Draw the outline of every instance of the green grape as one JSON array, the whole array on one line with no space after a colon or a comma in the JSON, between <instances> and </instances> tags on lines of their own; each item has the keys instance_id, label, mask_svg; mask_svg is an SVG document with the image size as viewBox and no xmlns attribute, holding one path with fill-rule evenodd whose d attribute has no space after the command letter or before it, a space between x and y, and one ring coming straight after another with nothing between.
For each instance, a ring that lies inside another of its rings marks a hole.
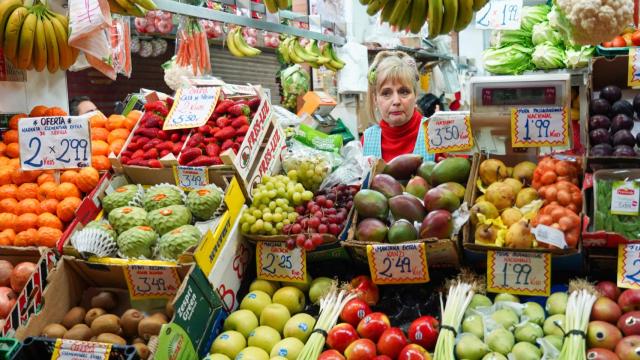
<instances>
[{"instance_id":1,"label":"green grape","mask_svg":"<svg viewBox=\"0 0 640 360\"><path fill-rule=\"evenodd\" d=\"M257 219L255 223L255 224L257 227L259 231L263 229L264 225L264 221L261 219Z\"/></svg>"},{"instance_id":2,"label":"green grape","mask_svg":"<svg viewBox=\"0 0 640 360\"><path fill-rule=\"evenodd\" d=\"M269 201L268 208L273 211L277 206L275 202L274 201L271 201L270 203Z\"/></svg>"},{"instance_id":3,"label":"green grape","mask_svg":"<svg viewBox=\"0 0 640 360\"><path fill-rule=\"evenodd\" d=\"M275 208L274 213L281 213L283 212L283 208L282 208L279 206Z\"/></svg>"},{"instance_id":4,"label":"green grape","mask_svg":"<svg viewBox=\"0 0 640 360\"><path fill-rule=\"evenodd\" d=\"M294 223L296 220L298 216L298 214L296 213L289 213L288 216L288 220L292 223Z\"/></svg>"},{"instance_id":5,"label":"green grape","mask_svg":"<svg viewBox=\"0 0 640 360\"><path fill-rule=\"evenodd\" d=\"M264 204L261 204L258 208L259 210L263 212L267 209L269 208Z\"/></svg>"},{"instance_id":6,"label":"green grape","mask_svg":"<svg viewBox=\"0 0 640 360\"><path fill-rule=\"evenodd\" d=\"M253 223L255 224L251 225L250 229L250 233L253 234L257 234L259 232L259 228L258 228L257 224Z\"/></svg>"},{"instance_id":7,"label":"green grape","mask_svg":"<svg viewBox=\"0 0 640 360\"><path fill-rule=\"evenodd\" d=\"M261 218L262 216L262 211L257 209L255 209L252 211L252 215L256 218Z\"/></svg>"},{"instance_id":8,"label":"green grape","mask_svg":"<svg viewBox=\"0 0 640 360\"><path fill-rule=\"evenodd\" d=\"M301 203L302 201L302 196L300 192L297 192L293 194L292 199L294 203L295 204L297 205Z\"/></svg>"},{"instance_id":9,"label":"green grape","mask_svg":"<svg viewBox=\"0 0 640 360\"><path fill-rule=\"evenodd\" d=\"M296 181L297 181L297 178L298 174L296 170L290 170L287 174L290 179Z\"/></svg>"},{"instance_id":10,"label":"green grape","mask_svg":"<svg viewBox=\"0 0 640 360\"><path fill-rule=\"evenodd\" d=\"M305 191L304 186L302 184L298 183L295 186L295 191L299 193L301 193Z\"/></svg>"},{"instance_id":11,"label":"green grape","mask_svg":"<svg viewBox=\"0 0 640 360\"><path fill-rule=\"evenodd\" d=\"M278 230L274 228L272 228L269 233L269 235L275 236L273 235L278 235Z\"/></svg>"},{"instance_id":12,"label":"green grape","mask_svg":"<svg viewBox=\"0 0 640 360\"><path fill-rule=\"evenodd\" d=\"M269 212L267 212L263 214L262 219L266 222L271 222L273 219L273 215Z\"/></svg>"},{"instance_id":13,"label":"green grape","mask_svg":"<svg viewBox=\"0 0 640 360\"><path fill-rule=\"evenodd\" d=\"M272 224L269 222L265 222L263 226L264 231L266 232L270 232L274 229Z\"/></svg>"},{"instance_id":14,"label":"green grape","mask_svg":"<svg viewBox=\"0 0 640 360\"><path fill-rule=\"evenodd\" d=\"M247 214L247 218L246 223L250 224L250 225L255 223L256 221L256 217L252 215Z\"/></svg>"},{"instance_id":15,"label":"green grape","mask_svg":"<svg viewBox=\"0 0 640 360\"><path fill-rule=\"evenodd\" d=\"M241 226L241 231L244 233L248 233L250 229L251 224L244 222Z\"/></svg>"},{"instance_id":16,"label":"green grape","mask_svg":"<svg viewBox=\"0 0 640 360\"><path fill-rule=\"evenodd\" d=\"M286 218L281 222L285 225L290 225L292 222L287 218Z\"/></svg>"},{"instance_id":17,"label":"green grape","mask_svg":"<svg viewBox=\"0 0 640 360\"><path fill-rule=\"evenodd\" d=\"M268 193L269 198L272 199L276 197L277 196L277 192L274 190L269 190Z\"/></svg>"},{"instance_id":18,"label":"green grape","mask_svg":"<svg viewBox=\"0 0 640 360\"><path fill-rule=\"evenodd\" d=\"M273 221L277 223L279 223L283 220L283 216L284 217L282 213L277 213L273 215L272 220Z\"/></svg>"},{"instance_id":19,"label":"green grape","mask_svg":"<svg viewBox=\"0 0 640 360\"><path fill-rule=\"evenodd\" d=\"M284 225L282 222L278 222L277 224L276 222L275 229L279 232L283 229Z\"/></svg>"},{"instance_id":20,"label":"green grape","mask_svg":"<svg viewBox=\"0 0 640 360\"><path fill-rule=\"evenodd\" d=\"M302 193L302 200L306 201L310 201L313 197L313 193L310 191L307 190Z\"/></svg>"},{"instance_id":21,"label":"green grape","mask_svg":"<svg viewBox=\"0 0 640 360\"><path fill-rule=\"evenodd\" d=\"M285 212L294 212L295 210L292 206L288 206L285 210L287 211Z\"/></svg>"},{"instance_id":22,"label":"green grape","mask_svg":"<svg viewBox=\"0 0 640 360\"><path fill-rule=\"evenodd\" d=\"M288 200L283 198L282 198L276 200L276 204L280 207L282 207L288 205Z\"/></svg>"},{"instance_id":23,"label":"green grape","mask_svg":"<svg viewBox=\"0 0 640 360\"><path fill-rule=\"evenodd\" d=\"M312 170L307 170L304 172L305 176L306 179L301 180L303 181L308 180L308 178L312 178L314 175L314 171Z\"/></svg>"},{"instance_id":24,"label":"green grape","mask_svg":"<svg viewBox=\"0 0 640 360\"><path fill-rule=\"evenodd\" d=\"M289 188L288 190L287 188L287 197L291 199L293 199L293 195L295 194L295 190L293 188Z\"/></svg>"}]
</instances>

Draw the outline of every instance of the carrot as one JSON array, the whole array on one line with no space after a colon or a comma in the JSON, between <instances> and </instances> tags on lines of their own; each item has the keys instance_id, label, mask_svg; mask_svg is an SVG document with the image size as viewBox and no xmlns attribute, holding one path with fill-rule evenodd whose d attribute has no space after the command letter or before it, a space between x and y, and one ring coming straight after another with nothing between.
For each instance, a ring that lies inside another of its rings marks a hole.
<instances>
[{"instance_id":1,"label":"carrot","mask_svg":"<svg viewBox=\"0 0 640 360\"><path fill-rule=\"evenodd\" d=\"M194 38L193 39L193 34L190 35L189 43L189 47L191 55L190 57L192 69L194 75L197 75L197 63Z\"/></svg>"}]
</instances>

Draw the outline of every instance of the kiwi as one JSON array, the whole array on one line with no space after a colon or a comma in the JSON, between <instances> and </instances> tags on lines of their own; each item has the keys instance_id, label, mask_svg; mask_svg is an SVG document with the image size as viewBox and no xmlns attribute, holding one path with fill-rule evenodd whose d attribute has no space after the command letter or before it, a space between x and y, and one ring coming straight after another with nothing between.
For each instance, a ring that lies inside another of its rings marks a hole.
<instances>
[{"instance_id":1,"label":"kiwi","mask_svg":"<svg viewBox=\"0 0 640 360\"><path fill-rule=\"evenodd\" d=\"M120 322L122 327L123 333L126 337L132 338L137 336L138 330L138 325L140 321L144 318L144 315L139 311L135 309L129 309L125 311L121 317Z\"/></svg>"},{"instance_id":2,"label":"kiwi","mask_svg":"<svg viewBox=\"0 0 640 360\"><path fill-rule=\"evenodd\" d=\"M133 339L132 344L143 343L141 344L145 344L148 342L143 339L139 337L137 337Z\"/></svg>"},{"instance_id":3,"label":"kiwi","mask_svg":"<svg viewBox=\"0 0 640 360\"><path fill-rule=\"evenodd\" d=\"M169 320L167 316L164 313L158 312L153 314L152 313L151 317L154 317L165 323L167 323Z\"/></svg>"},{"instance_id":4,"label":"kiwi","mask_svg":"<svg viewBox=\"0 0 640 360\"><path fill-rule=\"evenodd\" d=\"M65 334L67 332L67 328L62 325L57 323L47 325L42 332L42 336L48 337L51 338L62 338Z\"/></svg>"},{"instance_id":5,"label":"kiwi","mask_svg":"<svg viewBox=\"0 0 640 360\"><path fill-rule=\"evenodd\" d=\"M139 322L138 327L138 332L139 336L146 340L148 340L151 336L158 335L160 331L162 325L167 323L165 314L159 314L163 316L158 316L158 313L151 316L143 319Z\"/></svg>"},{"instance_id":6,"label":"kiwi","mask_svg":"<svg viewBox=\"0 0 640 360\"><path fill-rule=\"evenodd\" d=\"M105 310L101 308L92 308L87 312L85 316L84 321L86 325L91 326L92 322L98 317L107 313L106 312Z\"/></svg>"},{"instance_id":7,"label":"kiwi","mask_svg":"<svg viewBox=\"0 0 640 360\"><path fill-rule=\"evenodd\" d=\"M92 330L85 324L77 324L74 326L65 333L63 337L64 339L81 340L85 341L90 339L92 336Z\"/></svg>"},{"instance_id":8,"label":"kiwi","mask_svg":"<svg viewBox=\"0 0 640 360\"><path fill-rule=\"evenodd\" d=\"M106 314L100 316L93 321L91 325L91 329L95 335L104 333L108 333L117 334L121 332L120 319L116 315L110 314Z\"/></svg>"},{"instance_id":9,"label":"kiwi","mask_svg":"<svg viewBox=\"0 0 640 360\"><path fill-rule=\"evenodd\" d=\"M137 353L141 360L147 360L150 354L150 351L147 345L143 343L136 343L132 345L136 348Z\"/></svg>"},{"instance_id":10,"label":"kiwi","mask_svg":"<svg viewBox=\"0 0 640 360\"><path fill-rule=\"evenodd\" d=\"M62 325L69 329L75 325L83 322L87 311L83 308L78 306L74 307L67 312L63 318Z\"/></svg>"},{"instance_id":11,"label":"kiwi","mask_svg":"<svg viewBox=\"0 0 640 360\"><path fill-rule=\"evenodd\" d=\"M114 344L122 345L126 345L126 340L119 336L112 333L103 333L99 335L98 335L96 339L97 342L107 343Z\"/></svg>"},{"instance_id":12,"label":"kiwi","mask_svg":"<svg viewBox=\"0 0 640 360\"><path fill-rule=\"evenodd\" d=\"M167 301L165 308L165 313L167 314L168 318L173 318L174 312L173 301L171 300L169 301Z\"/></svg>"},{"instance_id":13,"label":"kiwi","mask_svg":"<svg viewBox=\"0 0 640 360\"><path fill-rule=\"evenodd\" d=\"M111 292L107 291L103 291L91 298L91 306L95 308L100 308L104 309L108 311L114 309L117 305L117 298L115 294Z\"/></svg>"}]
</instances>

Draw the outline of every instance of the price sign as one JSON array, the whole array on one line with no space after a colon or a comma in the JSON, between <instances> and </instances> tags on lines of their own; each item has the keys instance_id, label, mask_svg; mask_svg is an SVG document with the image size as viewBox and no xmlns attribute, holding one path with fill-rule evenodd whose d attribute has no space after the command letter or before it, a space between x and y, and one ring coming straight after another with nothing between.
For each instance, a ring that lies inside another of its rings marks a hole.
<instances>
[{"instance_id":1,"label":"price sign","mask_svg":"<svg viewBox=\"0 0 640 360\"><path fill-rule=\"evenodd\" d=\"M511 30L519 29L521 24L523 1L521 0L491 0L475 15L475 28L484 30L489 29L496 29L500 30L513 29Z\"/></svg>"},{"instance_id":2,"label":"price sign","mask_svg":"<svg viewBox=\"0 0 640 360\"><path fill-rule=\"evenodd\" d=\"M636 47L629 47L628 66L628 87L635 87L640 86L640 48Z\"/></svg>"},{"instance_id":3,"label":"price sign","mask_svg":"<svg viewBox=\"0 0 640 360\"><path fill-rule=\"evenodd\" d=\"M19 123L18 134L19 138L21 169L26 170L39 170L77 168L91 166L91 142L89 122L87 117L71 116L73 117L53 116L22 119Z\"/></svg>"},{"instance_id":4,"label":"price sign","mask_svg":"<svg viewBox=\"0 0 640 360\"><path fill-rule=\"evenodd\" d=\"M292 250L288 250L284 242L258 242L256 249L257 275L259 279L278 281L297 282L305 283L307 279L307 274L306 253L304 249L297 247Z\"/></svg>"},{"instance_id":5,"label":"price sign","mask_svg":"<svg viewBox=\"0 0 640 360\"><path fill-rule=\"evenodd\" d=\"M618 287L623 288L627 288L640 289L640 244L620 244L618 247L618 260L617 283Z\"/></svg>"},{"instance_id":6,"label":"price sign","mask_svg":"<svg viewBox=\"0 0 640 360\"><path fill-rule=\"evenodd\" d=\"M89 360L105 360L109 359L112 344L83 341L64 339L57 339L55 344L53 353L50 360L80 360L84 359Z\"/></svg>"},{"instance_id":7,"label":"price sign","mask_svg":"<svg viewBox=\"0 0 640 360\"><path fill-rule=\"evenodd\" d=\"M632 181L614 181L612 187L611 214L622 215L638 216L640 207L640 182Z\"/></svg>"},{"instance_id":8,"label":"price sign","mask_svg":"<svg viewBox=\"0 0 640 360\"><path fill-rule=\"evenodd\" d=\"M125 276L131 297L133 299L168 298L172 297L176 294L181 282L175 267L163 266L129 265L125 270Z\"/></svg>"},{"instance_id":9,"label":"price sign","mask_svg":"<svg viewBox=\"0 0 640 360\"><path fill-rule=\"evenodd\" d=\"M569 130L568 126L567 109L560 107L523 107L525 108L512 109L511 124L511 138L513 147L531 147L554 146L563 146L568 145L569 139Z\"/></svg>"},{"instance_id":10,"label":"price sign","mask_svg":"<svg viewBox=\"0 0 640 360\"><path fill-rule=\"evenodd\" d=\"M173 168L174 170L174 176L176 181L176 185L186 190L191 190L205 186L209 184L208 172L206 167L177 166Z\"/></svg>"},{"instance_id":11,"label":"price sign","mask_svg":"<svg viewBox=\"0 0 640 360\"><path fill-rule=\"evenodd\" d=\"M370 271L374 283L379 284L393 284L424 283L430 281L428 270L425 243L393 244L367 245L367 254Z\"/></svg>"},{"instance_id":12,"label":"price sign","mask_svg":"<svg viewBox=\"0 0 640 360\"><path fill-rule=\"evenodd\" d=\"M204 125L213 113L220 93L220 88L216 87L191 87L176 91L174 103L163 125L163 130L169 130L198 127Z\"/></svg>"},{"instance_id":13,"label":"price sign","mask_svg":"<svg viewBox=\"0 0 640 360\"><path fill-rule=\"evenodd\" d=\"M546 296L550 295L551 282L551 255L547 253L519 252L508 251L487 251L487 289L491 292L502 293L507 292L512 294L538 296Z\"/></svg>"},{"instance_id":14,"label":"price sign","mask_svg":"<svg viewBox=\"0 0 640 360\"><path fill-rule=\"evenodd\" d=\"M423 123L426 147L429 153L440 153L466 150L473 147L473 139L470 122L470 117L468 112L437 112L427 121Z\"/></svg>"}]
</instances>

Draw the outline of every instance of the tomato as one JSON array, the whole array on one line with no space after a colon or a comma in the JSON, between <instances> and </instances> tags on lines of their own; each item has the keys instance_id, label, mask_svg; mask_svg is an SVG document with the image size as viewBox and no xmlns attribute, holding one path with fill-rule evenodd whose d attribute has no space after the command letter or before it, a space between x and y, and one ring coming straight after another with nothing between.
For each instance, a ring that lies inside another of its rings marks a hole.
<instances>
[{"instance_id":1,"label":"tomato","mask_svg":"<svg viewBox=\"0 0 640 360\"><path fill-rule=\"evenodd\" d=\"M627 46L626 41L622 36L616 36L613 40L612 45L613 43L613 47L625 47Z\"/></svg>"},{"instance_id":2,"label":"tomato","mask_svg":"<svg viewBox=\"0 0 640 360\"><path fill-rule=\"evenodd\" d=\"M626 33L622 36L626 43L626 46L633 46L632 37L633 34L631 33Z\"/></svg>"},{"instance_id":3,"label":"tomato","mask_svg":"<svg viewBox=\"0 0 640 360\"><path fill-rule=\"evenodd\" d=\"M634 46L640 46L640 30L636 30L632 35L632 42Z\"/></svg>"},{"instance_id":4,"label":"tomato","mask_svg":"<svg viewBox=\"0 0 640 360\"><path fill-rule=\"evenodd\" d=\"M607 42L605 42L601 45L606 48L610 48L613 47L613 42L611 41Z\"/></svg>"}]
</instances>

